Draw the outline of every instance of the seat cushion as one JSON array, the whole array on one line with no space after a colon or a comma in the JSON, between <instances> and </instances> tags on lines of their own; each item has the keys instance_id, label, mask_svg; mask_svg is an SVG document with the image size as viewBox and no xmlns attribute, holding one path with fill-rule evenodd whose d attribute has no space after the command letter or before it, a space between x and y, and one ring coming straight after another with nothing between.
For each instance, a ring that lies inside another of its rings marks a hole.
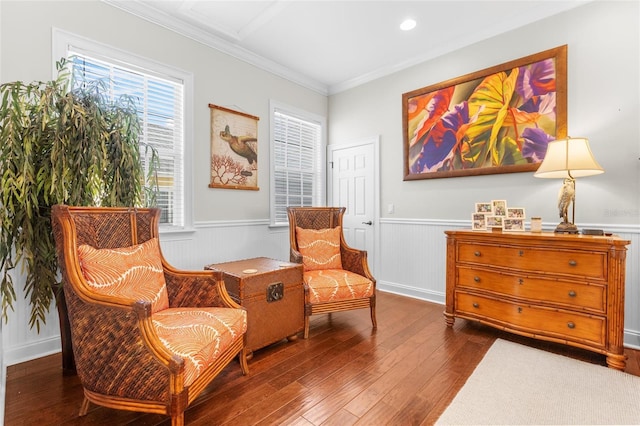
<instances>
[{"instance_id":1,"label":"seat cushion","mask_svg":"<svg viewBox=\"0 0 640 426\"><path fill-rule=\"evenodd\" d=\"M88 284L96 293L134 300L151 301L153 313L167 308L169 304L158 239L153 238L144 243L128 247L111 249L97 249L88 245L81 245L78 249L79 262L84 276Z\"/></svg>"},{"instance_id":2,"label":"seat cushion","mask_svg":"<svg viewBox=\"0 0 640 426\"><path fill-rule=\"evenodd\" d=\"M158 336L168 350L185 360L185 386L188 386L228 348L238 336L244 335L247 328L246 311L241 309L211 307L207 308L169 308L156 313L152 317L152 321Z\"/></svg>"},{"instance_id":3,"label":"seat cushion","mask_svg":"<svg viewBox=\"0 0 640 426\"><path fill-rule=\"evenodd\" d=\"M334 228L318 229L320 230L296 227L296 239L298 247L298 251L302 254L304 270L306 271L326 269L342 269L340 249L341 227L339 226Z\"/></svg>"},{"instance_id":4,"label":"seat cushion","mask_svg":"<svg viewBox=\"0 0 640 426\"><path fill-rule=\"evenodd\" d=\"M307 271L303 273L303 278L309 289L309 302L314 303L358 299L373 296L373 282L365 277L346 270L338 269L331 269L327 270L321 270Z\"/></svg>"}]
</instances>

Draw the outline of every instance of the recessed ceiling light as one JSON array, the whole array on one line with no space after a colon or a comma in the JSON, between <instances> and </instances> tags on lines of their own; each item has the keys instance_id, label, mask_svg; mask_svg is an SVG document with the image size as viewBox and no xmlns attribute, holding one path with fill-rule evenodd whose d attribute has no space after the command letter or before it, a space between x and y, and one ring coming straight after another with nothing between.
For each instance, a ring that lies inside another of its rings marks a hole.
<instances>
[{"instance_id":1,"label":"recessed ceiling light","mask_svg":"<svg viewBox=\"0 0 640 426\"><path fill-rule=\"evenodd\" d=\"M404 31L408 31L416 27L416 21L410 18L403 21L400 26L400 29Z\"/></svg>"}]
</instances>

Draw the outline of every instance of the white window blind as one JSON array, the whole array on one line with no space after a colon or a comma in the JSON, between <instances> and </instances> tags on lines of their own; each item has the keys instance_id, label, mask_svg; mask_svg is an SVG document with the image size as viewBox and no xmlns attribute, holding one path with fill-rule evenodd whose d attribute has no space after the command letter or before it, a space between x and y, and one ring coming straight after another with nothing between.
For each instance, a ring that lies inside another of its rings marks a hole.
<instances>
[{"instance_id":1,"label":"white window blind","mask_svg":"<svg viewBox=\"0 0 640 426\"><path fill-rule=\"evenodd\" d=\"M110 62L108 58L93 56L79 49L70 48L67 55L73 64L74 85L78 85L84 82L99 80L103 81L110 95L115 98L125 94L134 98L141 121L141 149L145 166L149 165L149 156L145 156L145 144L153 146L159 155L160 162L157 174L158 192L156 205L162 209L161 225L176 227L185 226L184 197L184 107L184 84L180 80L132 66L126 66L115 62Z\"/></svg>"},{"instance_id":2,"label":"white window blind","mask_svg":"<svg viewBox=\"0 0 640 426\"><path fill-rule=\"evenodd\" d=\"M299 112L295 114L279 107L273 107L271 120L272 148L272 160L271 225L286 225L288 221L286 208L292 206L316 206L324 204L324 145L323 140L324 124L322 119L301 116Z\"/></svg>"}]
</instances>

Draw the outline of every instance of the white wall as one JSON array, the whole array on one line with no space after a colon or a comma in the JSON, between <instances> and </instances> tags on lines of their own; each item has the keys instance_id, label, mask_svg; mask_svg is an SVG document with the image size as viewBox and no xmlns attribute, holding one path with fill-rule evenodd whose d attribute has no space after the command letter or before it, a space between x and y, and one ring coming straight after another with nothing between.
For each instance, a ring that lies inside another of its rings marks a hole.
<instances>
[{"instance_id":1,"label":"white wall","mask_svg":"<svg viewBox=\"0 0 640 426\"><path fill-rule=\"evenodd\" d=\"M605 170L605 174L581 179L577 183L576 223L581 227L603 228L631 241L628 253L625 310L625 345L640 346L640 292L638 288L640 256L640 160L640 2L595 1L582 6L354 88L331 96L329 100L329 144L336 144L372 135L380 135L381 226L379 289L443 303L445 287L445 228L469 227L469 216L476 202L505 198L510 205L526 208L527 217L542 216L545 229L550 230L559 222L555 201L561 183L554 179L535 179L532 172L410 181L403 181L402 94L414 90L562 45L568 45L568 131L570 135L587 137L596 158ZM394 204L394 213L387 213L388 204Z\"/></svg>"},{"instance_id":2,"label":"white wall","mask_svg":"<svg viewBox=\"0 0 640 426\"><path fill-rule=\"evenodd\" d=\"M4 1L0 3L2 10L2 33L0 81L4 82L16 80L30 81L51 79L52 62L60 58L52 58L51 31L54 27L185 70L194 74L195 87L194 112L194 154L193 159L194 221L223 220L249 220L269 218L269 98L274 99L321 116L327 116L327 97L307 89L199 43L141 19L99 1ZM208 188L210 167L210 114L209 103L248 113L259 117L258 135L259 191L228 190Z\"/></svg>"},{"instance_id":3,"label":"white wall","mask_svg":"<svg viewBox=\"0 0 640 426\"><path fill-rule=\"evenodd\" d=\"M506 199L511 206L525 207L527 216L542 216L545 229L552 229L559 221L556 205L556 196L561 184L557 179L535 179L532 172L410 181L403 180L402 93L444 81L561 45L568 44L568 130L570 135L588 137L594 155L605 170L605 174L577 180L576 222L581 227L603 228L631 241L627 258L625 329L625 345L640 346L640 292L638 288L640 257L640 10L639 1L596 1L560 14L334 95L329 98L329 144L336 144L373 135L380 135L381 227L379 289L443 303L445 288L445 229L469 226L469 218L475 202ZM393 203L395 212L391 215L386 208Z\"/></svg>"},{"instance_id":4,"label":"white wall","mask_svg":"<svg viewBox=\"0 0 640 426\"><path fill-rule=\"evenodd\" d=\"M556 198L561 183L554 179L537 179L530 173L523 173L421 180L403 182L402 93L444 81L561 45L568 44L568 131L570 135L588 137L595 157L605 170L605 174L577 180L576 223L640 224L640 185L639 68L640 14L638 1L597 1L443 56L330 97L329 104L329 144L376 134L381 135L381 204L383 217L430 219L468 219L475 202L506 199L510 205L526 207L527 217L540 216L551 222L557 219ZM387 204L395 204L395 214L387 214Z\"/></svg>"},{"instance_id":5,"label":"white wall","mask_svg":"<svg viewBox=\"0 0 640 426\"><path fill-rule=\"evenodd\" d=\"M51 27L56 27L193 72L195 81L193 178L194 182L195 234L161 237L163 251L169 261L182 268L201 269L205 264L262 255L286 260L288 256L288 230L268 228L268 101L270 97L320 115L328 115L330 144L381 135L381 260L378 281L381 289L441 303L444 296L444 229L467 225L474 202L499 198L527 209L527 215L543 216L546 228L556 223L555 198L560 182L533 178L531 173L525 173L403 182L402 154L401 93L564 44L569 44L569 133L589 137L594 154L606 171L604 175L581 179L578 183L578 223L606 227L633 241L628 257L625 342L635 345L640 343L639 275L640 253L640 207L638 186L639 110L639 8L637 2L595 2L556 16L327 98L233 58L96 1L76 2L18 2L2 0L0 4L0 81L51 79ZM259 137L260 191L208 189L209 127L209 102L260 116ZM5 362L11 364L59 350L59 334L55 309L41 334L28 330L28 306L21 300L2 331ZM395 204L395 215L386 214L389 202Z\"/></svg>"},{"instance_id":6,"label":"white wall","mask_svg":"<svg viewBox=\"0 0 640 426\"><path fill-rule=\"evenodd\" d=\"M162 237L163 247L167 253L167 258L178 266L201 269L205 264L258 255L288 257L288 245L282 254L282 244L288 244L288 237L277 230L270 231L268 227L269 209L269 100L273 99L320 116L327 116L327 97L156 25L152 24L99 1L13 1L1 0L0 8L0 82L51 80L54 61L60 58L52 58L52 28L57 28L193 73L195 86L194 93L193 169L187 171L193 179L193 203L196 232L188 235ZM259 191L209 189L210 127L210 103L245 112L260 117L258 132ZM2 332L4 344L4 361L9 364L60 350L59 331L55 307L51 312L46 326L38 333L28 327L29 308L21 291L23 277L16 277L18 302Z\"/></svg>"}]
</instances>

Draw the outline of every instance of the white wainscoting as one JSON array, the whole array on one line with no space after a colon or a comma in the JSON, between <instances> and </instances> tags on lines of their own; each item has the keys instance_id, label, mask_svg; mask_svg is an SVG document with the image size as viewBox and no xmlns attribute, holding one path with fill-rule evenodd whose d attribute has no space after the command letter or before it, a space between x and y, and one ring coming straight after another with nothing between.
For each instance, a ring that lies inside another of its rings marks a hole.
<instances>
[{"instance_id":1,"label":"white wainscoting","mask_svg":"<svg viewBox=\"0 0 640 426\"><path fill-rule=\"evenodd\" d=\"M444 304L445 297L446 243L444 231L448 229L471 226L463 221L459 222L409 219L382 219L380 225L381 252L378 257L380 261L380 273L376 278L379 289L390 292Z\"/></svg>"},{"instance_id":2,"label":"white wainscoting","mask_svg":"<svg viewBox=\"0 0 640 426\"><path fill-rule=\"evenodd\" d=\"M209 264L258 257L269 257L281 260L289 260L289 227L269 227L269 220L260 220L258 221L238 221L200 222L195 224L196 231L190 237L166 235L161 235L161 244L164 256L170 263L176 267L189 270L193 269L198 270Z\"/></svg>"},{"instance_id":3,"label":"white wainscoting","mask_svg":"<svg viewBox=\"0 0 640 426\"><path fill-rule=\"evenodd\" d=\"M444 304L445 295L446 229L470 227L469 221L447 221L385 218L380 221L379 268L376 276L379 290ZM200 270L207 264L263 256L287 261L289 255L288 228L270 228L268 220L248 221L201 222L195 225L195 232L188 234L162 234L161 239L162 250L168 261L178 268ZM3 355L5 365L11 365L60 351L59 328L56 309L52 307L46 325L41 329L39 334L28 326L29 312L28 303L17 303L14 311L9 313L9 322L2 327ZM625 320L625 344L631 347L640 347L640 289L638 283L640 276L640 225L618 226L587 224L580 227L603 228L631 241L627 257ZM15 276L17 298L23 301L22 284L24 280L20 276ZM551 229L553 224L544 224L545 229Z\"/></svg>"},{"instance_id":4,"label":"white wainscoting","mask_svg":"<svg viewBox=\"0 0 640 426\"><path fill-rule=\"evenodd\" d=\"M16 301L13 305L14 309L9 311L7 315L7 322L2 324L3 329L2 336L3 356L5 365L10 365L61 351L59 323L54 300L47 315L45 325L41 326L39 334L36 328L31 329L29 325L30 313L30 306L25 299L25 293L23 289L26 277L20 273L20 268L16 268L12 272Z\"/></svg>"}]
</instances>

